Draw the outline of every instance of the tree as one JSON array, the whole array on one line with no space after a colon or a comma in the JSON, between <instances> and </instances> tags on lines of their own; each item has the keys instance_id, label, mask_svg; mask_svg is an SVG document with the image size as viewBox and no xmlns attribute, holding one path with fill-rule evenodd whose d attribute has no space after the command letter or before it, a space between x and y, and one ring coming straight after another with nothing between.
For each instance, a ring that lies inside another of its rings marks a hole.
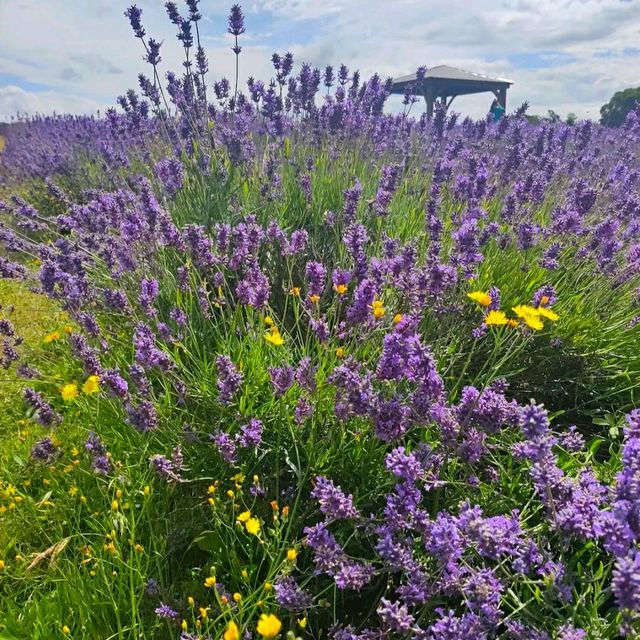
<instances>
[{"instance_id":1,"label":"tree","mask_svg":"<svg viewBox=\"0 0 640 640\"><path fill-rule=\"evenodd\" d=\"M605 126L614 127L619 127L623 124L628 113L634 109L637 102L640 102L640 87L635 88L631 88L616 92L612 97L609 102L601 107L600 112L601 116L600 123Z\"/></svg>"},{"instance_id":2,"label":"tree","mask_svg":"<svg viewBox=\"0 0 640 640\"><path fill-rule=\"evenodd\" d=\"M571 112L567 115L565 122L568 125L572 126L576 124L577 120L577 116L575 113Z\"/></svg>"}]
</instances>

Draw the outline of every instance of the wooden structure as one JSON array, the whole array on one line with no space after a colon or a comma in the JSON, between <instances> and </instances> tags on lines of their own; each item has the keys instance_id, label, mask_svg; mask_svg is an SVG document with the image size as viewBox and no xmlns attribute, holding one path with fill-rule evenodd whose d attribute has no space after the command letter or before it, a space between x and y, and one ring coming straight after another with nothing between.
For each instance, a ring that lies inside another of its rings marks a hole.
<instances>
[{"instance_id":1,"label":"wooden structure","mask_svg":"<svg viewBox=\"0 0 640 640\"><path fill-rule=\"evenodd\" d=\"M423 95L426 102L428 118L432 117L434 104L437 99L442 100L448 109L455 96L487 92L492 92L506 111L506 98L507 90L514 82L501 78L495 78L445 65L441 65L427 69L422 85L414 88L413 93L417 95ZM415 85L417 78L415 73L394 79L391 94L404 94L408 85Z\"/></svg>"}]
</instances>

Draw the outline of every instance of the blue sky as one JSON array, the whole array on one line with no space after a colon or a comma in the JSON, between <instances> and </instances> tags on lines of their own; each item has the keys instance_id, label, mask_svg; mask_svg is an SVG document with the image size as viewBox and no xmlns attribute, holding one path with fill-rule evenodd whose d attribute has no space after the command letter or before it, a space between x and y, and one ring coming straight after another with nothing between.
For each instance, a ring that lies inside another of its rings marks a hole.
<instances>
[{"instance_id":1,"label":"blue sky","mask_svg":"<svg viewBox=\"0 0 640 640\"><path fill-rule=\"evenodd\" d=\"M319 0L254 0L243 5L248 31L242 38L241 81L250 75L267 80L271 75L270 56L273 51L293 51L297 63L308 61L320 66L343 63L367 76L376 71L385 77L408 74L420 65L449 64L473 71L510 78L515 83L509 94L509 108L528 100L534 113L545 113L550 107L564 115L573 110L579 117L597 117L600 106L617 90L640 84L640 0ZM0 0L0 119L6 119L17 112L59 112L88 113L114 104L116 96L136 84L137 73L145 70L139 41L135 41L123 13L128 3L117 0ZM233 73L233 58L226 29L227 4L214 0L201 0L201 34L210 59L210 82ZM181 52L160 0L138 0L147 34L164 41L162 69L180 69ZM453 108L476 117L485 113L492 97L487 94L456 99ZM400 97L390 98L389 110L399 109Z\"/></svg>"}]
</instances>

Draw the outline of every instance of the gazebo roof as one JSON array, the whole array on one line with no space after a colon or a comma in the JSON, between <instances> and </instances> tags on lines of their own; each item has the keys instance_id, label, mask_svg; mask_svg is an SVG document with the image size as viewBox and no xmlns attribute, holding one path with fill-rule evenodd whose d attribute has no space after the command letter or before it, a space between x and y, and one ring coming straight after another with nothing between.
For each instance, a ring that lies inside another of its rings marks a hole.
<instances>
[{"instance_id":1,"label":"gazebo roof","mask_svg":"<svg viewBox=\"0 0 640 640\"><path fill-rule=\"evenodd\" d=\"M510 80L502 78L494 78L481 74L460 69L446 65L440 65L427 69L425 74L424 83L421 94L427 86L432 89L434 97L443 96L461 95L491 91L495 89L506 89L514 83ZM406 86L416 82L416 73L394 78L391 93L400 94L404 93Z\"/></svg>"}]
</instances>

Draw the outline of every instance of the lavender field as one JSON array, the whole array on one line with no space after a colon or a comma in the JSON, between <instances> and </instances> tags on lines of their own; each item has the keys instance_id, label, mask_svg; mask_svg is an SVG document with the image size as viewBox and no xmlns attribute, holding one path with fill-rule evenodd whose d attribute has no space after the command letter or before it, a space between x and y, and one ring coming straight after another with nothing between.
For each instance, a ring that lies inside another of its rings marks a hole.
<instances>
[{"instance_id":1,"label":"lavender field","mask_svg":"<svg viewBox=\"0 0 640 640\"><path fill-rule=\"evenodd\" d=\"M421 113L408 89L403 114L384 111L391 84L380 76L365 77L347 67L316 69L286 53L272 54L273 77L239 86L237 77L212 81L201 39L198 0L165 5L179 42L157 42L135 4L125 14L145 61L138 88L124 93L103 117L61 115L30 118L6 128L0 148L0 383L0 639L236 640L247 639L591 640L640 637L640 177L640 105L615 130L584 119L574 124L531 121L525 104L497 120L464 118L438 103L432 119ZM241 65L245 18L236 4L227 20L236 62ZM162 49L177 45L185 51L184 67L173 74L162 65Z\"/></svg>"}]
</instances>

